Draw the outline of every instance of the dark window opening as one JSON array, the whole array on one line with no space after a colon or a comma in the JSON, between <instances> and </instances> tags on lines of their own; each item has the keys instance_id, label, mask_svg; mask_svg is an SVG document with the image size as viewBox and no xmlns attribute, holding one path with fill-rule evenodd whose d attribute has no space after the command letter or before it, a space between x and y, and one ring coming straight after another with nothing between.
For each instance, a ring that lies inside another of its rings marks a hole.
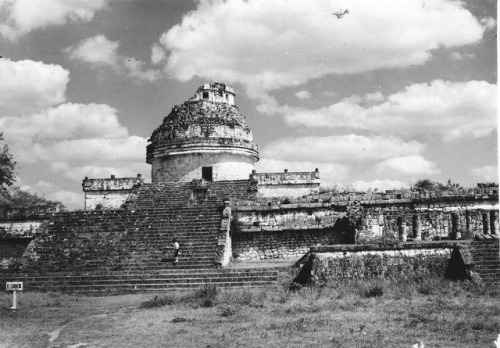
<instances>
[{"instance_id":1,"label":"dark window opening","mask_svg":"<svg viewBox=\"0 0 500 348\"><path fill-rule=\"evenodd\" d=\"M202 167L202 179L209 181L212 181L213 179L213 168L211 167Z\"/></svg>"},{"instance_id":2,"label":"dark window opening","mask_svg":"<svg viewBox=\"0 0 500 348\"><path fill-rule=\"evenodd\" d=\"M209 93L204 91L203 94L203 99L208 99L209 97Z\"/></svg>"}]
</instances>

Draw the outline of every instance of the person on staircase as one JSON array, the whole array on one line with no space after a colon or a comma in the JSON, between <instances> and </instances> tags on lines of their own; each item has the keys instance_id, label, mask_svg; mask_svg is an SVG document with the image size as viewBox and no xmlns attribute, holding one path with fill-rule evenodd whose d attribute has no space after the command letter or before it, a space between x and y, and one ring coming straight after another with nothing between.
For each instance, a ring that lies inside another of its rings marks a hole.
<instances>
[{"instance_id":1,"label":"person on staircase","mask_svg":"<svg viewBox=\"0 0 500 348\"><path fill-rule=\"evenodd\" d=\"M180 248L177 237L176 239L175 237L173 240L174 253L173 258L173 266L176 266L178 262L179 248Z\"/></svg>"}]
</instances>

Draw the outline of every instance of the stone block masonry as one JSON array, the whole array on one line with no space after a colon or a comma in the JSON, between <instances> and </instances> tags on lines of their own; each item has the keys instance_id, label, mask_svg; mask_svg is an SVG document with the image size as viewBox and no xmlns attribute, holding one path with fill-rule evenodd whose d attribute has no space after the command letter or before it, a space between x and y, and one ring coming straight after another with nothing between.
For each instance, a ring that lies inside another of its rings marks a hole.
<instances>
[{"instance_id":1,"label":"stone block masonry","mask_svg":"<svg viewBox=\"0 0 500 348\"><path fill-rule=\"evenodd\" d=\"M417 203L419 204L394 202L390 204L378 204L366 205L363 210L363 215L357 224L356 243L389 242L413 240L471 239L478 234L499 234L498 223L498 211L494 202L489 203L469 201L471 202L442 202L429 204ZM427 207L433 205L432 210Z\"/></svg>"},{"instance_id":2,"label":"stone block masonry","mask_svg":"<svg viewBox=\"0 0 500 348\"><path fill-rule=\"evenodd\" d=\"M297 198L287 197L279 197L269 198L258 196L250 200L236 200L233 204L232 244L235 257L241 260L257 260L294 257L304 255L308 248L318 245L354 243L360 244L381 243L395 243L409 241L455 240L469 240L486 231L492 235L498 232L498 194L485 190L474 190L453 196L448 193L402 193L394 192L383 194L315 194ZM264 178L262 180L280 181L275 178ZM353 209L357 210L356 214L351 213Z\"/></svg>"},{"instance_id":3,"label":"stone block masonry","mask_svg":"<svg viewBox=\"0 0 500 348\"><path fill-rule=\"evenodd\" d=\"M362 245L337 245L312 247L308 256L310 271L308 277L309 283L323 283L343 279L360 279L378 277L402 277L425 276L433 274L444 277L453 248L457 247L458 242L443 242L410 243L389 245L366 244Z\"/></svg>"},{"instance_id":4,"label":"stone block masonry","mask_svg":"<svg viewBox=\"0 0 500 348\"><path fill-rule=\"evenodd\" d=\"M0 220L0 241L4 239L14 239L33 238L38 231L42 223L46 219L27 219L25 220ZM2 256L0 253L0 258Z\"/></svg>"},{"instance_id":5,"label":"stone block masonry","mask_svg":"<svg viewBox=\"0 0 500 348\"><path fill-rule=\"evenodd\" d=\"M342 279L360 279L378 277L425 277L430 275L445 276L449 267L465 267L463 274L475 275L482 281L490 283L500 283L500 264L499 239L494 239L487 241L449 241L389 244L336 245L312 247L302 262L304 266L296 279L301 284L310 283L315 284ZM460 253L463 261L460 265L451 265L450 262L457 262L449 257L455 252Z\"/></svg>"},{"instance_id":6,"label":"stone block masonry","mask_svg":"<svg viewBox=\"0 0 500 348\"><path fill-rule=\"evenodd\" d=\"M259 196L264 197L298 197L313 194L317 194L319 191L320 181L319 172L317 169L313 172L289 172L286 168L282 173L258 173L254 170L249 178L257 183L259 190Z\"/></svg>"},{"instance_id":7,"label":"stone block masonry","mask_svg":"<svg viewBox=\"0 0 500 348\"><path fill-rule=\"evenodd\" d=\"M253 261L273 259L278 259L297 258L306 254L311 246L320 245L327 245L341 243L344 241L342 235L332 230L309 230L307 231L297 231L275 232L256 233L234 234L232 238L233 257L238 260L247 261Z\"/></svg>"},{"instance_id":8,"label":"stone block masonry","mask_svg":"<svg viewBox=\"0 0 500 348\"><path fill-rule=\"evenodd\" d=\"M0 219L0 269L9 268L12 263L21 258L24 252L31 241L41 230L44 222L48 220L49 216L47 215L36 217L31 215L28 217L8 220Z\"/></svg>"},{"instance_id":9,"label":"stone block masonry","mask_svg":"<svg viewBox=\"0 0 500 348\"><path fill-rule=\"evenodd\" d=\"M253 206L237 205L235 209L232 229L233 233L233 249L235 257L240 260L257 260L283 258L291 258L304 255L310 246L343 243L348 242L349 238L346 234L346 212L331 208L330 204L316 203L298 203L292 204Z\"/></svg>"},{"instance_id":10,"label":"stone block masonry","mask_svg":"<svg viewBox=\"0 0 500 348\"><path fill-rule=\"evenodd\" d=\"M113 175L107 179L93 179L85 178L82 184L85 195L85 210L106 209L119 209L125 202L134 189L140 187L144 182L142 175L138 173L137 177L129 178L117 178Z\"/></svg>"}]
</instances>

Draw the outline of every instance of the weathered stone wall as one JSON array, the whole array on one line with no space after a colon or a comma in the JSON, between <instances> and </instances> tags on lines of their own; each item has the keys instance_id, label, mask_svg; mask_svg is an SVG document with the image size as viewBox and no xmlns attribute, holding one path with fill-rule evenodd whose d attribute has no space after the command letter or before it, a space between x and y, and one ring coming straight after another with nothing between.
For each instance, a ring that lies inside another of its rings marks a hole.
<instances>
[{"instance_id":1,"label":"weathered stone wall","mask_svg":"<svg viewBox=\"0 0 500 348\"><path fill-rule=\"evenodd\" d=\"M254 206L236 205L234 209L233 226L233 250L238 259L245 260L255 260L298 257L305 254L309 247L320 244L325 245L335 243L345 243L349 240L346 234L346 216L345 212L334 210L329 204L317 203L285 204L277 205Z\"/></svg>"},{"instance_id":2,"label":"weathered stone wall","mask_svg":"<svg viewBox=\"0 0 500 348\"><path fill-rule=\"evenodd\" d=\"M190 101L195 101L206 100L211 102L226 103L234 106L235 91L232 87L222 83L212 83L214 84L205 83L203 86L199 87L197 91Z\"/></svg>"},{"instance_id":3,"label":"weathered stone wall","mask_svg":"<svg viewBox=\"0 0 500 348\"><path fill-rule=\"evenodd\" d=\"M27 220L0 220L0 242L4 239L32 238L38 231L41 225L45 219L31 219Z\"/></svg>"},{"instance_id":4,"label":"weathered stone wall","mask_svg":"<svg viewBox=\"0 0 500 348\"><path fill-rule=\"evenodd\" d=\"M358 278L404 276L409 276L433 274L444 276L452 250L456 246L457 242L428 242L424 243L413 243L390 245L339 245L311 248L312 262L311 278L312 282L323 282L347 278Z\"/></svg>"},{"instance_id":5,"label":"weathered stone wall","mask_svg":"<svg viewBox=\"0 0 500 348\"><path fill-rule=\"evenodd\" d=\"M33 219L37 220L44 217L46 215L61 211L62 209L62 204L58 202L49 202L41 204L37 204L30 206L0 206L0 220L9 220L16 221L29 219Z\"/></svg>"},{"instance_id":6,"label":"weathered stone wall","mask_svg":"<svg viewBox=\"0 0 500 348\"><path fill-rule=\"evenodd\" d=\"M257 182L259 196L266 197L299 197L318 193L320 182L319 171L309 172L289 172L285 168L285 171L280 173L259 173L253 172L250 178Z\"/></svg>"},{"instance_id":7,"label":"weathered stone wall","mask_svg":"<svg viewBox=\"0 0 500 348\"><path fill-rule=\"evenodd\" d=\"M319 185L317 186L313 184L288 184L286 185L265 185L259 186L259 195L263 197L298 197L311 194L316 192Z\"/></svg>"},{"instance_id":8,"label":"weathered stone wall","mask_svg":"<svg viewBox=\"0 0 500 348\"><path fill-rule=\"evenodd\" d=\"M420 241L466 239L473 239L474 235L486 233L498 234L498 195L486 190L474 190L470 192L452 196L441 193L398 193L363 195L365 194L321 194L295 198L287 197L263 198L258 196L251 200L240 200L233 203L233 249L240 259L251 259L282 258L304 254L307 248L318 244L345 243L392 243L416 240ZM307 232L307 238L297 239L300 234L291 231L300 231ZM322 234L317 231L331 231L331 239L325 238L328 233ZM353 208L357 214L352 213Z\"/></svg>"},{"instance_id":9,"label":"weathered stone wall","mask_svg":"<svg viewBox=\"0 0 500 348\"><path fill-rule=\"evenodd\" d=\"M278 259L297 258L307 253L311 246L336 244L344 242L344 236L334 229L316 230L311 229L306 231L291 231L275 232L247 233L233 234L232 239L232 243L233 257L238 260L255 260Z\"/></svg>"},{"instance_id":10,"label":"weathered stone wall","mask_svg":"<svg viewBox=\"0 0 500 348\"><path fill-rule=\"evenodd\" d=\"M16 259L22 257L24 252L31 241L31 239L27 238L21 238L19 239L4 239L0 240L0 269L4 268L9 263L10 259Z\"/></svg>"},{"instance_id":11,"label":"weathered stone wall","mask_svg":"<svg viewBox=\"0 0 500 348\"><path fill-rule=\"evenodd\" d=\"M221 152L215 152L213 153L187 153L180 155L174 155L164 158L154 158L152 161L152 177L153 182L188 182L193 180L202 178L202 167L207 166L212 167L213 180L215 181L248 179L254 168L254 161L251 157L243 156L240 154L236 154Z\"/></svg>"},{"instance_id":12,"label":"weathered stone wall","mask_svg":"<svg viewBox=\"0 0 500 348\"><path fill-rule=\"evenodd\" d=\"M336 225L338 220L346 216L344 212L333 209L329 204L315 203L304 204L283 204L279 206L238 206L234 208L235 214L235 232L251 232L272 231L295 230L322 229L332 228Z\"/></svg>"},{"instance_id":13,"label":"weathered stone wall","mask_svg":"<svg viewBox=\"0 0 500 348\"><path fill-rule=\"evenodd\" d=\"M429 209L422 204L411 205L407 204L378 205L366 206L363 212L363 216L358 223L358 231L356 241L360 243L401 241L412 240L464 239L471 239L477 234L499 234L498 223L498 213L493 202L488 205L471 202L464 204L442 202L433 204L433 208Z\"/></svg>"},{"instance_id":14,"label":"weathered stone wall","mask_svg":"<svg viewBox=\"0 0 500 348\"><path fill-rule=\"evenodd\" d=\"M99 179L90 179L87 177L84 179L82 184L85 195L85 210L106 209L119 209L125 202L132 191L144 183L144 179L140 173L137 177L129 178L116 178L113 174L111 178Z\"/></svg>"},{"instance_id":15,"label":"weathered stone wall","mask_svg":"<svg viewBox=\"0 0 500 348\"><path fill-rule=\"evenodd\" d=\"M25 250L31 241L40 231L43 224L47 217L43 218L34 218L30 218L11 220L0 220L0 270L8 267L23 255Z\"/></svg>"},{"instance_id":16,"label":"weathered stone wall","mask_svg":"<svg viewBox=\"0 0 500 348\"><path fill-rule=\"evenodd\" d=\"M122 191L94 191L85 193L85 210L106 209L119 209L126 201L132 191L130 190L124 190Z\"/></svg>"}]
</instances>

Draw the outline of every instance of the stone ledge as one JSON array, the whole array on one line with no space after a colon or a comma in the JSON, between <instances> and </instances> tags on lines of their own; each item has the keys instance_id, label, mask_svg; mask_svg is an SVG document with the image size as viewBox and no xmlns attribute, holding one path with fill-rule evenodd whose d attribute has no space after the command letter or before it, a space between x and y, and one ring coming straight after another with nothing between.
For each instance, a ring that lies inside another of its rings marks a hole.
<instances>
[{"instance_id":1,"label":"stone ledge","mask_svg":"<svg viewBox=\"0 0 500 348\"><path fill-rule=\"evenodd\" d=\"M361 251L375 251L398 250L424 249L435 248L453 248L460 245L467 245L471 243L471 241L461 240L459 241L434 241L415 243L405 243L383 244L343 244L311 247L310 252L314 253L315 252L321 253L322 252L339 252L346 251L344 252Z\"/></svg>"},{"instance_id":2,"label":"stone ledge","mask_svg":"<svg viewBox=\"0 0 500 348\"><path fill-rule=\"evenodd\" d=\"M90 179L86 176L82 183L84 193L85 192L100 191L121 191L132 190L136 185L144 183L144 179L141 174L138 174L137 177L117 178L113 175L109 178Z\"/></svg>"},{"instance_id":3,"label":"stone ledge","mask_svg":"<svg viewBox=\"0 0 500 348\"><path fill-rule=\"evenodd\" d=\"M314 208L329 208L333 205L330 203L293 203L291 204L271 204L271 206L259 205L236 206L232 209L236 212L261 211L287 210Z\"/></svg>"}]
</instances>

